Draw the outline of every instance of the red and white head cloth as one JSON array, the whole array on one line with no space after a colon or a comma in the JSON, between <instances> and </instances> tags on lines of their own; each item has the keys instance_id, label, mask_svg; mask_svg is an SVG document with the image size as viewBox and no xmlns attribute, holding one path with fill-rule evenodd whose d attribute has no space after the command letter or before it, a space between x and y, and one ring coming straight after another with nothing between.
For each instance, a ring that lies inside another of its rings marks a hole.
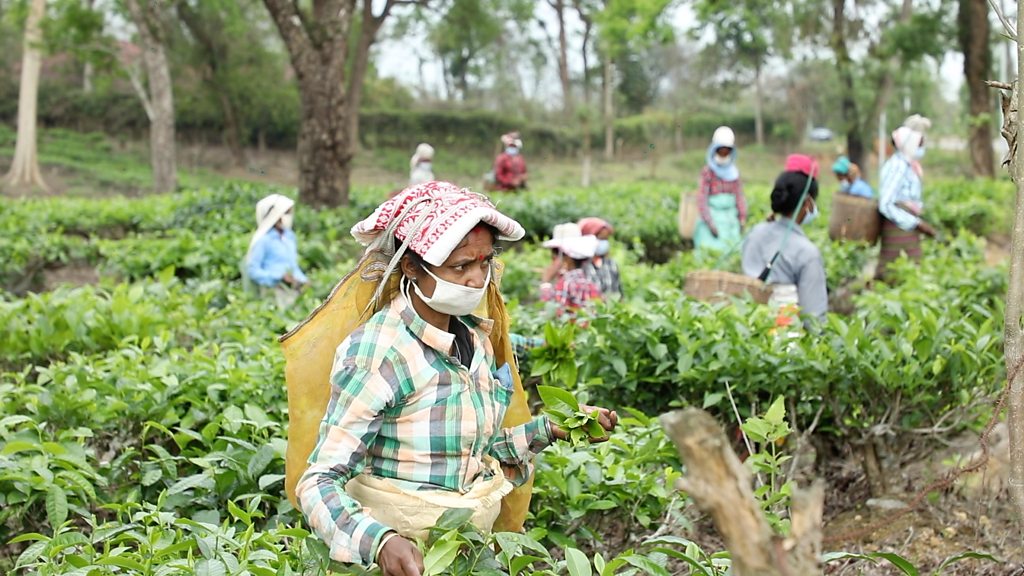
<instances>
[{"instance_id":1,"label":"red and white head cloth","mask_svg":"<svg viewBox=\"0 0 1024 576\"><path fill-rule=\"evenodd\" d=\"M373 300L378 300L388 277L397 269L398 263L407 249L421 256L425 262L435 266L441 266L470 231L481 223L489 224L498 231L498 239L513 241L522 239L526 232L519 223L498 211L486 197L446 182L431 181L409 187L383 203L367 218L353 226L351 233L356 240L367 247L365 255L378 261L369 271L370 277L364 275L364 279L380 279L380 284Z\"/></svg>"}]
</instances>

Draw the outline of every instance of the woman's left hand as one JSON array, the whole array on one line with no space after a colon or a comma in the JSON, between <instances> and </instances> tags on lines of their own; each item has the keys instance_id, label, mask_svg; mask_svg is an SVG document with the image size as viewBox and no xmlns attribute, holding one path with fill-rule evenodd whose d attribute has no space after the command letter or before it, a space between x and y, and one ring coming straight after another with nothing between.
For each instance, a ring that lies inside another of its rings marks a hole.
<instances>
[{"instance_id":1,"label":"woman's left hand","mask_svg":"<svg viewBox=\"0 0 1024 576\"><path fill-rule=\"evenodd\" d=\"M598 413L598 422L605 431L610 432L614 430L618 421L617 413L606 408L586 405L581 405L580 408L589 414ZM562 440L568 439L568 433L557 425L551 424L552 435L557 439ZM592 443L598 443L607 441L610 435L606 434L604 436L598 437L591 436L588 440Z\"/></svg>"}]
</instances>

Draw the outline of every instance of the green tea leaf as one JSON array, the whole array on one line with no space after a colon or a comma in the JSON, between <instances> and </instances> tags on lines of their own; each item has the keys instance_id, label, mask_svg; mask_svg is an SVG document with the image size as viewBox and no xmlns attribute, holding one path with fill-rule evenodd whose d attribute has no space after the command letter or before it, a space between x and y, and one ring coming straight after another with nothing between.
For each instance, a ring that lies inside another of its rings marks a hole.
<instances>
[{"instance_id":1,"label":"green tea leaf","mask_svg":"<svg viewBox=\"0 0 1024 576\"><path fill-rule=\"evenodd\" d=\"M66 496L64 492L61 488L52 485L47 491L46 501L45 504L48 522L55 532L66 521L68 514L68 505Z\"/></svg>"},{"instance_id":2,"label":"green tea leaf","mask_svg":"<svg viewBox=\"0 0 1024 576\"><path fill-rule=\"evenodd\" d=\"M549 386L539 385L537 387L538 393L545 405L557 410L563 410L567 409L568 412L573 413L579 410L579 405L576 399L572 393L560 388Z\"/></svg>"},{"instance_id":3,"label":"green tea leaf","mask_svg":"<svg viewBox=\"0 0 1024 576\"><path fill-rule=\"evenodd\" d=\"M593 573L591 563L583 552L575 548L566 548L565 553L567 568L570 576L592 576Z\"/></svg>"},{"instance_id":4,"label":"green tea leaf","mask_svg":"<svg viewBox=\"0 0 1024 576\"><path fill-rule=\"evenodd\" d=\"M446 540L437 544L426 552L424 556L424 567L423 576L435 576L442 573L442 571L450 566L458 554L460 543L458 540Z\"/></svg>"}]
</instances>

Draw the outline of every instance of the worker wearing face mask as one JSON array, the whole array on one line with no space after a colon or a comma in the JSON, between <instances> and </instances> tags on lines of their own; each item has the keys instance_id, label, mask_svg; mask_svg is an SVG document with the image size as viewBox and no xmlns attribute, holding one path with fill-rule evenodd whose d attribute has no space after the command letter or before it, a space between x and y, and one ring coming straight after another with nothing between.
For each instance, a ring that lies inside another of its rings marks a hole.
<instances>
[{"instance_id":1,"label":"worker wearing face mask","mask_svg":"<svg viewBox=\"0 0 1024 576\"><path fill-rule=\"evenodd\" d=\"M697 195L697 204L700 215L694 234L695 249L700 250L708 249L721 252L731 249L740 241L743 228L747 218L747 206L736 162L735 134L729 127L721 126L715 130L706 157L706 164L701 172Z\"/></svg>"},{"instance_id":2,"label":"worker wearing face mask","mask_svg":"<svg viewBox=\"0 0 1024 576\"><path fill-rule=\"evenodd\" d=\"M331 323L354 321L345 311L367 309L335 351L329 380L319 384L330 389L317 440L295 489L296 500L311 529L328 545L332 560L367 566L376 562L383 576L418 576L424 572L424 558L415 542L425 540L442 513L453 508L472 510L471 523L486 532L517 506L509 501L515 486L528 490L535 455L568 433L543 415L529 417L524 394L504 344L509 321L497 288L500 264L495 261L495 241L519 241L526 233L519 223L499 212L488 199L448 183L430 182L404 190L353 227L352 235L367 247L362 261L332 294L343 299L332 311ZM583 407L598 417L604 432L590 441L605 441L618 420L616 413L603 408ZM508 413L522 410L527 418L516 425L505 424ZM475 315L482 303L488 307L490 319ZM301 357L303 364L320 360L312 357ZM525 509L513 530L520 530ZM362 295L375 294L367 303Z\"/></svg>"},{"instance_id":3,"label":"worker wearing face mask","mask_svg":"<svg viewBox=\"0 0 1024 576\"><path fill-rule=\"evenodd\" d=\"M921 258L921 234L935 238L937 230L922 217L924 206L922 192L924 170L920 162L925 152L925 139L924 132L931 124L926 118L914 115L892 133L892 142L896 151L882 166L879 190L879 211L882 215L880 255L876 275L877 279L885 279L887 265L902 254L915 261Z\"/></svg>"},{"instance_id":4,"label":"worker wearing face mask","mask_svg":"<svg viewBox=\"0 0 1024 576\"><path fill-rule=\"evenodd\" d=\"M785 169L777 178L771 193L772 216L769 221L757 224L744 241L742 252L742 267L745 275L765 281L772 289L772 297L769 303L782 307L797 305L802 313L809 319L824 319L828 310L828 300L825 271L821 251L805 236L804 229L819 216L818 205L817 163L807 155L793 154L787 158Z\"/></svg>"},{"instance_id":5,"label":"worker wearing face mask","mask_svg":"<svg viewBox=\"0 0 1024 576\"><path fill-rule=\"evenodd\" d=\"M598 285L604 299L622 297L622 290L619 270L616 263L610 256L610 238L614 231L613 227L605 220L595 217L588 217L580 220L578 224L582 235L594 235L599 240L593 257L583 265L583 269L589 279Z\"/></svg>"},{"instance_id":6,"label":"worker wearing face mask","mask_svg":"<svg viewBox=\"0 0 1024 576\"><path fill-rule=\"evenodd\" d=\"M512 191L527 189L527 169L525 161L522 155L522 142L517 131L503 135L501 139L503 150L495 159L493 175L495 187L499 190Z\"/></svg>"},{"instance_id":7,"label":"worker wearing face mask","mask_svg":"<svg viewBox=\"0 0 1024 576\"><path fill-rule=\"evenodd\" d=\"M832 169L840 185L840 192L842 193L869 199L872 199L874 194L870 185L862 178L859 166L851 161L845 156L840 156L833 165Z\"/></svg>"},{"instance_id":8,"label":"worker wearing face mask","mask_svg":"<svg viewBox=\"0 0 1024 576\"><path fill-rule=\"evenodd\" d=\"M256 208L257 231L252 236L244 267L247 279L260 288L261 292L273 294L279 307L288 308L295 300L299 292L310 282L299 266L296 238L292 228L294 213L294 200L279 194L272 194L258 201Z\"/></svg>"}]
</instances>

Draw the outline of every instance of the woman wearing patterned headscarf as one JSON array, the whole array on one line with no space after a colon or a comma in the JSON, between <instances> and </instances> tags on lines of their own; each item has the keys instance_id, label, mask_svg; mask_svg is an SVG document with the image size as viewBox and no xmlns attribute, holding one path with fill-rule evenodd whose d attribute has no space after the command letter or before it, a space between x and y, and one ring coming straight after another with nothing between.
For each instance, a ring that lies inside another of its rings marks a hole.
<instances>
[{"instance_id":1,"label":"woman wearing patterned headscarf","mask_svg":"<svg viewBox=\"0 0 1024 576\"><path fill-rule=\"evenodd\" d=\"M297 503L314 531L329 545L333 560L366 565L377 562L384 575L420 574L424 561L412 539L423 536L447 508L474 509L473 522L482 529L492 529L504 496L531 477L533 455L567 434L541 415L516 426L502 426L514 394L523 394L508 363L498 366L495 342L508 342L491 333L494 323L508 319L484 319L473 314L484 299L495 305L500 268L495 262L495 240L518 240L525 234L520 224L500 213L486 198L446 183L431 182L407 189L378 207L373 214L352 228L353 236L368 247L357 269L360 278L377 284L369 305L378 310L338 345L330 377L330 401L320 427L319 439L296 489ZM606 431L615 428L616 413L593 407Z\"/></svg>"},{"instance_id":2,"label":"woman wearing patterned headscarf","mask_svg":"<svg viewBox=\"0 0 1024 576\"><path fill-rule=\"evenodd\" d=\"M882 216L880 257L876 273L877 279L884 279L888 264L903 254L915 261L921 258L920 234L936 237L936 229L920 217L924 208L922 197L923 169L919 161L924 155L924 133L905 125L894 130L891 137L897 152L886 161L882 168L879 190L879 211ZM924 128L928 126L926 119L912 117L907 123Z\"/></svg>"}]
</instances>

